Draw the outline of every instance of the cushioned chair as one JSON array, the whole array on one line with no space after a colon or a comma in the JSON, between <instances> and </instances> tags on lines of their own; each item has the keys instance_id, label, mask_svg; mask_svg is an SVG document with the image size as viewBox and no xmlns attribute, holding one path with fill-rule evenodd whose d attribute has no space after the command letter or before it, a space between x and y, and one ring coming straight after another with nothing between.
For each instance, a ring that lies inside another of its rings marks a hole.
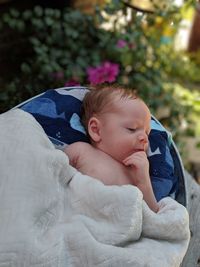
<instances>
[{"instance_id":1,"label":"cushioned chair","mask_svg":"<svg viewBox=\"0 0 200 267\"><path fill-rule=\"evenodd\" d=\"M65 146L74 142L81 141L87 142L89 141L85 133L85 131L80 121L80 112L81 102L88 90L86 87L74 86L48 90L20 104L13 108L19 108L32 114L41 125L51 141L58 149L63 149ZM152 116L151 127L152 129L149 137L150 149L148 156L150 164L150 174L155 195L158 200L166 196L170 196L176 199L180 203L187 207L187 199L185 179L184 169L181 158L176 146L171 137L171 135L160 123L154 116Z\"/></svg>"}]
</instances>

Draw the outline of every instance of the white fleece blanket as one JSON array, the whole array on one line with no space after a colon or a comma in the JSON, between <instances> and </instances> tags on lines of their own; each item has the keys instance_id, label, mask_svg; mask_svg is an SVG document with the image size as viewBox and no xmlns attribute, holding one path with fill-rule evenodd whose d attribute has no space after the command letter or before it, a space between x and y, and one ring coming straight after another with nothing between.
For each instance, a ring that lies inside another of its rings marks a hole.
<instances>
[{"instance_id":1,"label":"white fleece blanket","mask_svg":"<svg viewBox=\"0 0 200 267\"><path fill-rule=\"evenodd\" d=\"M143 201L142 194L137 188L129 185L125 186L106 186L91 177L83 175L69 165L67 156L61 151L55 149L40 126L31 115L20 110L12 110L0 115L0 266L29 267L33 266L42 267L121 267L174 267L179 266L187 250L189 239L188 213L184 207L170 198L166 198L160 201L160 209L157 214L153 213Z\"/></svg>"}]
</instances>

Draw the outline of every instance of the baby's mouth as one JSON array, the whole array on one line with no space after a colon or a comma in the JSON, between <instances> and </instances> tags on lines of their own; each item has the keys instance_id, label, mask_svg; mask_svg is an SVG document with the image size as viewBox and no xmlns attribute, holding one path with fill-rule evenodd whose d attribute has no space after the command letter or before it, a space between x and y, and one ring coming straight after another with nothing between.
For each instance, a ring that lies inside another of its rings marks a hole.
<instances>
[{"instance_id":1,"label":"baby's mouth","mask_svg":"<svg viewBox=\"0 0 200 267\"><path fill-rule=\"evenodd\" d=\"M146 151L143 149L136 149L135 148L134 153L142 151Z\"/></svg>"}]
</instances>

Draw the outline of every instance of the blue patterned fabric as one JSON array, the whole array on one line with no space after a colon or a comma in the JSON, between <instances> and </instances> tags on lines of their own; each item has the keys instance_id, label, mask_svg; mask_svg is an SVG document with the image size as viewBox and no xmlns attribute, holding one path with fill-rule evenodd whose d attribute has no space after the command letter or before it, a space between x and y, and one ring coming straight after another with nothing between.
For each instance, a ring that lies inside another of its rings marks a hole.
<instances>
[{"instance_id":1,"label":"blue patterned fabric","mask_svg":"<svg viewBox=\"0 0 200 267\"><path fill-rule=\"evenodd\" d=\"M58 147L62 148L66 144L70 144L79 141L89 142L85 132L85 131L80 122L80 109L82 100L84 96L87 91L87 89L83 87L70 87L68 88L52 89L48 90L44 93L22 104L18 107L27 112L31 113L35 118L41 125L51 141Z\"/></svg>"},{"instance_id":2,"label":"blue patterned fabric","mask_svg":"<svg viewBox=\"0 0 200 267\"><path fill-rule=\"evenodd\" d=\"M66 144L70 144L74 142L81 141L87 142L89 141L86 135L83 127L80 122L80 113L81 103L87 90L85 87L66 87L68 88L51 89L21 104L17 107L32 114L41 125L53 144L62 149ZM160 123L156 119L152 118L151 126L152 128L149 138L149 142L150 144L148 152L148 157L150 164L150 173L153 189L157 200L176 193L177 191L178 178L174 176L174 166L172 157L170 153L170 135Z\"/></svg>"},{"instance_id":3,"label":"blue patterned fabric","mask_svg":"<svg viewBox=\"0 0 200 267\"><path fill-rule=\"evenodd\" d=\"M174 171L174 166L173 159L170 152L171 141L171 134L166 131L165 129L156 119L152 118L151 123L151 131L149 137L149 146L148 157L150 165L150 175L153 189L157 200L159 200L169 195L175 197L176 193L178 190L178 177L175 176Z\"/></svg>"}]
</instances>

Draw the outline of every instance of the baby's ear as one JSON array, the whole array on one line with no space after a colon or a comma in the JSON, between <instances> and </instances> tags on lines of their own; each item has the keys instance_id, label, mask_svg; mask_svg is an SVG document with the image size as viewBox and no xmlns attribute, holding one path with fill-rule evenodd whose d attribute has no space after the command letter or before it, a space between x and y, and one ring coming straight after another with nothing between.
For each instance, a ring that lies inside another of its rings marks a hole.
<instances>
[{"instance_id":1,"label":"baby's ear","mask_svg":"<svg viewBox=\"0 0 200 267\"><path fill-rule=\"evenodd\" d=\"M99 119L96 118L96 117L92 117L89 119L88 126L88 132L91 139L95 142L99 142L101 140L100 133L100 123Z\"/></svg>"}]
</instances>

